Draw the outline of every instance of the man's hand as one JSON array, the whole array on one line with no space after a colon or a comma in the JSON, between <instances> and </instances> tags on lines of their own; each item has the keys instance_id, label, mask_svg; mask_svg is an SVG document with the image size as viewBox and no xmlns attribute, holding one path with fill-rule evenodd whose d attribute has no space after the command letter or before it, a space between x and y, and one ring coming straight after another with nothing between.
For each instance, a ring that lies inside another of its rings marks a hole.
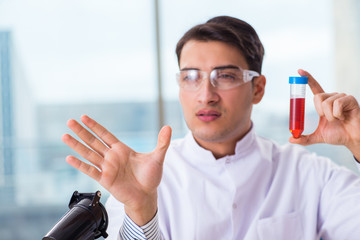
<instances>
[{"instance_id":1,"label":"man's hand","mask_svg":"<svg viewBox=\"0 0 360 240\"><path fill-rule=\"evenodd\" d=\"M307 72L301 69L297 72L302 76L308 77L308 83L314 95L314 102L316 110L320 117L318 127L312 134L304 135L297 139L290 137L289 142L304 145L308 145L318 143L326 143L336 145L344 145L351 151L357 160L360 160L360 111L359 104L353 96L342 93L325 93L319 83Z\"/></svg>"},{"instance_id":2,"label":"man's hand","mask_svg":"<svg viewBox=\"0 0 360 240\"><path fill-rule=\"evenodd\" d=\"M65 159L70 165L86 174L97 181L117 199L125 205L125 210L129 217L138 225L143 225L150 221L157 211L157 188L160 183L162 175L164 157L170 143L171 135L171 128L168 126L163 127L159 133L157 146L153 152L144 154L136 152L120 141L102 126L88 116L81 116L82 123L98 136L96 137L75 120L69 120L67 124L70 129L81 139L88 145L86 146L81 143L68 134L64 134L62 137L63 142L73 149L92 164L88 164L80 160L73 156L69 156Z\"/></svg>"}]
</instances>

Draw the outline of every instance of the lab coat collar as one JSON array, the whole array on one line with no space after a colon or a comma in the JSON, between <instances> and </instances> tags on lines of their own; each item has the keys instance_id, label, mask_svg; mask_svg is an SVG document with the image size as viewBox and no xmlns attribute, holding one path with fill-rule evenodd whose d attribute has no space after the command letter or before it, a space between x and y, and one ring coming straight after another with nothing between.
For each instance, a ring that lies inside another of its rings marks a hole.
<instances>
[{"instance_id":1,"label":"lab coat collar","mask_svg":"<svg viewBox=\"0 0 360 240\"><path fill-rule=\"evenodd\" d=\"M191 132L188 133L185 138L185 141L189 150L192 151L192 156L196 157L195 161L199 163L203 162L206 164L218 164L223 162L230 158L236 160L243 158L256 148L255 144L257 144L255 131L253 125L251 123L251 127L248 133L241 139L237 143L235 149L235 155L230 155L217 159L213 156L212 152L201 147L195 140Z\"/></svg>"}]
</instances>

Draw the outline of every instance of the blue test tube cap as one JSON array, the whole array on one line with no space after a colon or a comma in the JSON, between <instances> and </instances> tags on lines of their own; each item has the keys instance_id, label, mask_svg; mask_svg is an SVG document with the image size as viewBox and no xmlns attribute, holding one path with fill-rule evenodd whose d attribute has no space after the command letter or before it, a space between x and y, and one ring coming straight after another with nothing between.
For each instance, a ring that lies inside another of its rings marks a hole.
<instances>
[{"instance_id":1,"label":"blue test tube cap","mask_svg":"<svg viewBox=\"0 0 360 240\"><path fill-rule=\"evenodd\" d=\"M293 76L289 77L289 84L307 84L308 82L308 77L300 77L296 76Z\"/></svg>"}]
</instances>

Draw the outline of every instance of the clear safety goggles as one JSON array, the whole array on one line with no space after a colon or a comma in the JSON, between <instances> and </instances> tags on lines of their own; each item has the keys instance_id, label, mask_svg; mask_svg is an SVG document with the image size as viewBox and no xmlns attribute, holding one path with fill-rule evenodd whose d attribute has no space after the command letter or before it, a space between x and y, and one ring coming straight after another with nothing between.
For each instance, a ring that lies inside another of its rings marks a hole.
<instances>
[{"instance_id":1,"label":"clear safety goggles","mask_svg":"<svg viewBox=\"0 0 360 240\"><path fill-rule=\"evenodd\" d=\"M202 84L204 79L208 78L213 86L218 89L225 90L234 88L246 83L250 81L255 77L261 76L260 74L254 71L250 70L244 70L239 67L222 67L220 68L215 68L208 75L208 72L195 69L185 69L176 74L176 78L179 85L181 89L188 91L195 91L199 89Z\"/></svg>"}]
</instances>

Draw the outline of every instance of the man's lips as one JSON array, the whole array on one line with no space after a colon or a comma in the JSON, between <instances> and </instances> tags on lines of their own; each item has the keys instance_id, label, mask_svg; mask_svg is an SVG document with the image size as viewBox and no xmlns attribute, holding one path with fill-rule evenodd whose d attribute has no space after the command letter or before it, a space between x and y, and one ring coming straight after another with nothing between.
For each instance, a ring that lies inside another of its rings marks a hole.
<instances>
[{"instance_id":1,"label":"man's lips","mask_svg":"<svg viewBox=\"0 0 360 240\"><path fill-rule=\"evenodd\" d=\"M207 122L213 121L220 117L221 115L222 114L214 110L201 110L197 112L196 115L197 116L199 120Z\"/></svg>"}]
</instances>

